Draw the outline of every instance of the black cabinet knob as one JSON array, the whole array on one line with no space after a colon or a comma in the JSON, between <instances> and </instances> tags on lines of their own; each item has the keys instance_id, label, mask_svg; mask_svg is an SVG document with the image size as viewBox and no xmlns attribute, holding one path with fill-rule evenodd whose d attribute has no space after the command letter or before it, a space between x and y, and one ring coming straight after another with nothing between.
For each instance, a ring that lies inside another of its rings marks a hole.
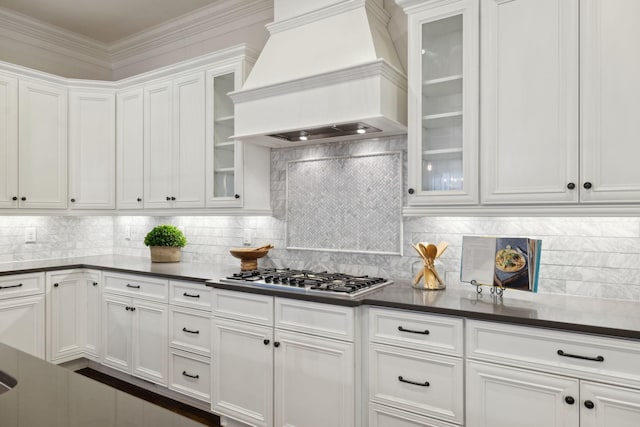
<instances>
[{"instance_id":1,"label":"black cabinet knob","mask_svg":"<svg viewBox=\"0 0 640 427\"><path fill-rule=\"evenodd\" d=\"M270 340L268 339L264 339L263 341L264 345L268 345L270 342Z\"/></svg>"},{"instance_id":2,"label":"black cabinet knob","mask_svg":"<svg viewBox=\"0 0 640 427\"><path fill-rule=\"evenodd\" d=\"M94 287L98 285L98 282L93 282L93 285Z\"/></svg>"},{"instance_id":3,"label":"black cabinet knob","mask_svg":"<svg viewBox=\"0 0 640 427\"><path fill-rule=\"evenodd\" d=\"M571 182L567 184L567 189L572 190L576 188L576 187L575 183Z\"/></svg>"},{"instance_id":4,"label":"black cabinet knob","mask_svg":"<svg viewBox=\"0 0 640 427\"><path fill-rule=\"evenodd\" d=\"M276 341L275 343L274 341L274 347L276 347L276 348L280 346L280 343Z\"/></svg>"},{"instance_id":5,"label":"black cabinet knob","mask_svg":"<svg viewBox=\"0 0 640 427\"><path fill-rule=\"evenodd\" d=\"M75 198L71 198L70 201L71 202L73 203L77 200Z\"/></svg>"},{"instance_id":6,"label":"black cabinet knob","mask_svg":"<svg viewBox=\"0 0 640 427\"><path fill-rule=\"evenodd\" d=\"M415 190L413 188L409 188L408 191L409 194L414 194Z\"/></svg>"},{"instance_id":7,"label":"black cabinet knob","mask_svg":"<svg viewBox=\"0 0 640 427\"><path fill-rule=\"evenodd\" d=\"M588 409L592 409L596 406L595 405L591 400L587 400L584 402L584 406Z\"/></svg>"},{"instance_id":8,"label":"black cabinet knob","mask_svg":"<svg viewBox=\"0 0 640 427\"><path fill-rule=\"evenodd\" d=\"M143 199L138 197L137 200L137 202L141 202L142 200Z\"/></svg>"},{"instance_id":9,"label":"black cabinet knob","mask_svg":"<svg viewBox=\"0 0 640 427\"><path fill-rule=\"evenodd\" d=\"M166 196L166 200L169 201L171 200L171 197L170 196Z\"/></svg>"},{"instance_id":10,"label":"black cabinet knob","mask_svg":"<svg viewBox=\"0 0 640 427\"><path fill-rule=\"evenodd\" d=\"M57 288L59 285L58 283L54 283L53 286Z\"/></svg>"},{"instance_id":11,"label":"black cabinet knob","mask_svg":"<svg viewBox=\"0 0 640 427\"><path fill-rule=\"evenodd\" d=\"M234 196L237 200L238 198L239 200L240 196L239 194L235 194Z\"/></svg>"},{"instance_id":12,"label":"black cabinet knob","mask_svg":"<svg viewBox=\"0 0 640 427\"><path fill-rule=\"evenodd\" d=\"M575 403L575 399L571 396L566 396L565 399L564 399L567 404L572 405Z\"/></svg>"},{"instance_id":13,"label":"black cabinet knob","mask_svg":"<svg viewBox=\"0 0 640 427\"><path fill-rule=\"evenodd\" d=\"M131 307L131 311L135 311L137 309L135 307Z\"/></svg>"},{"instance_id":14,"label":"black cabinet knob","mask_svg":"<svg viewBox=\"0 0 640 427\"><path fill-rule=\"evenodd\" d=\"M583 184L583 188L588 190L592 188L592 183L590 182L586 182Z\"/></svg>"},{"instance_id":15,"label":"black cabinet knob","mask_svg":"<svg viewBox=\"0 0 640 427\"><path fill-rule=\"evenodd\" d=\"M171 195L171 200L174 201L176 200L176 197L172 196Z\"/></svg>"},{"instance_id":16,"label":"black cabinet knob","mask_svg":"<svg viewBox=\"0 0 640 427\"><path fill-rule=\"evenodd\" d=\"M27 198L23 196L22 198L21 196L21 201L26 201L27 199Z\"/></svg>"},{"instance_id":17,"label":"black cabinet knob","mask_svg":"<svg viewBox=\"0 0 640 427\"><path fill-rule=\"evenodd\" d=\"M17 196L13 196L12 199L13 201L17 201L18 199L18 197Z\"/></svg>"},{"instance_id":18,"label":"black cabinet knob","mask_svg":"<svg viewBox=\"0 0 640 427\"><path fill-rule=\"evenodd\" d=\"M126 306L125 309L127 311L131 310L130 309L130 307Z\"/></svg>"}]
</instances>

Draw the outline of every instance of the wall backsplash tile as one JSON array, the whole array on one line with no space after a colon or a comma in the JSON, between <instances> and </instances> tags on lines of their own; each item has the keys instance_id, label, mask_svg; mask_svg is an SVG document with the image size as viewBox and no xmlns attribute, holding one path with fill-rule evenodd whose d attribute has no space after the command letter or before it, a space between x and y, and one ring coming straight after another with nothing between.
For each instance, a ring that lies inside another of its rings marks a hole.
<instances>
[{"instance_id":1,"label":"wall backsplash tile","mask_svg":"<svg viewBox=\"0 0 640 427\"><path fill-rule=\"evenodd\" d=\"M409 217L403 219L403 256L285 249L286 169L288 161L336 156L399 151L403 151L403 188L406 188L406 139L402 137L389 138L295 147L272 150L272 165L271 180L273 217L197 216L154 217L140 216L0 216L0 262L54 258L113 253L149 257L148 248L143 245L144 236L155 225L166 223L183 226L189 243L183 250L183 261L213 262L239 266L239 261L228 254L229 247L242 246L243 229L251 228L254 246L272 243L276 247L260 261L261 265L330 270L395 278L411 278L413 273L412 269L421 262L410 245L419 241L438 242L445 239L451 245L442 258L442 266L448 286L469 286L459 283L459 272L462 235L504 235L523 236L543 239L539 289L540 293L553 293L640 301L640 217ZM37 243L24 243L25 228L36 226ZM124 238L128 226L131 233L131 241Z\"/></svg>"}]
</instances>

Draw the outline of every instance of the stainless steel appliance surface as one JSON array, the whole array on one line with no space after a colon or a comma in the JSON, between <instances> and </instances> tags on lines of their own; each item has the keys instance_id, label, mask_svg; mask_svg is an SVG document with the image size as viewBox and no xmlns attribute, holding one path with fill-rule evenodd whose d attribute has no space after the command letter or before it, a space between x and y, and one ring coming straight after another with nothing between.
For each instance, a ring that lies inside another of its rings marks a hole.
<instances>
[{"instance_id":1,"label":"stainless steel appliance surface","mask_svg":"<svg viewBox=\"0 0 640 427\"><path fill-rule=\"evenodd\" d=\"M389 279L375 277L350 275L341 273L317 272L306 270L297 270L285 268L261 268L256 270L239 272L220 280L219 283L232 284L243 284L252 286L312 294L322 294L345 298L354 298L392 283Z\"/></svg>"}]
</instances>

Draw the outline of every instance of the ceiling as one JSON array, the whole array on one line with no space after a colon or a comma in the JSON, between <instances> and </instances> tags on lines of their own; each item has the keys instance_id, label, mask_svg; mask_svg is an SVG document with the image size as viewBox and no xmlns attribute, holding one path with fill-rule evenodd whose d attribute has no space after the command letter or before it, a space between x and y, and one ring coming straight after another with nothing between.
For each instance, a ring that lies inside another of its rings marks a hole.
<instances>
[{"instance_id":1,"label":"ceiling","mask_svg":"<svg viewBox=\"0 0 640 427\"><path fill-rule=\"evenodd\" d=\"M79 34L104 43L111 43L122 39L141 31L208 5L229 0L0 0L0 6Z\"/></svg>"}]
</instances>

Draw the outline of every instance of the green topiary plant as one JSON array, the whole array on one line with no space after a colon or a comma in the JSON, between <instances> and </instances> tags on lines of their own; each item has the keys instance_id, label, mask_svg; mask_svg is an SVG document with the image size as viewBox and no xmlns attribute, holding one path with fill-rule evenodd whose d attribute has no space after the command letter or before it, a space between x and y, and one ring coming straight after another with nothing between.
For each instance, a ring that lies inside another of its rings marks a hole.
<instances>
[{"instance_id":1,"label":"green topiary plant","mask_svg":"<svg viewBox=\"0 0 640 427\"><path fill-rule=\"evenodd\" d=\"M184 235L177 227L170 225L160 225L155 227L145 236L144 243L147 246L165 246L182 248L186 245L187 241Z\"/></svg>"}]
</instances>

